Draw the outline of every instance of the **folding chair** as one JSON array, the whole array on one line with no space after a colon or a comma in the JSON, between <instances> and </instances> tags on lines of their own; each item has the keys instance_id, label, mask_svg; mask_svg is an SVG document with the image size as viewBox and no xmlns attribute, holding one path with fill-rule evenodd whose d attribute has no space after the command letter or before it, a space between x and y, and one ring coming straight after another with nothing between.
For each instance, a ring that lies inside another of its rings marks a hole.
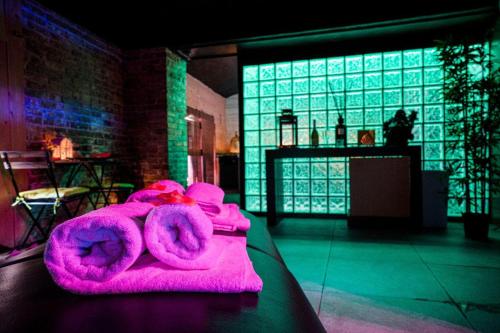
<instances>
[{"instance_id":1,"label":"folding chair","mask_svg":"<svg viewBox=\"0 0 500 333\"><path fill-rule=\"evenodd\" d=\"M19 206L25 211L32 222L25 237L20 246L24 247L35 228L42 234L44 240L48 239L52 225L55 221L59 208L62 208L66 215L70 218L74 217L79 210L84 198L88 196L89 189L84 187L58 187L52 162L47 151L0 151L1 156L4 168L8 171L16 195L13 199L12 207ZM20 191L15 175L14 170L35 170L40 169L44 170L51 186L24 191ZM42 217L47 208L52 209L50 221L45 231L40 222ZM78 199L77 207L72 213L67 204ZM36 215L32 212L34 206L39 206L40 210Z\"/></svg>"}]
</instances>

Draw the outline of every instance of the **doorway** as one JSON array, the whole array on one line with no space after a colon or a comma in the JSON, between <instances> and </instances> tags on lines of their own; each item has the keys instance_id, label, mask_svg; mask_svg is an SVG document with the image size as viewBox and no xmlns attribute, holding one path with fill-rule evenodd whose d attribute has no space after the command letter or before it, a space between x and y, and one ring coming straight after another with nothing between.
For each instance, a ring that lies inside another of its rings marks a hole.
<instances>
[{"instance_id":1,"label":"doorway","mask_svg":"<svg viewBox=\"0 0 500 333\"><path fill-rule=\"evenodd\" d=\"M186 120L187 122L188 144L188 178L187 183L189 185L195 182L205 182L215 184L215 121L213 116L196 109L188 107Z\"/></svg>"}]
</instances>

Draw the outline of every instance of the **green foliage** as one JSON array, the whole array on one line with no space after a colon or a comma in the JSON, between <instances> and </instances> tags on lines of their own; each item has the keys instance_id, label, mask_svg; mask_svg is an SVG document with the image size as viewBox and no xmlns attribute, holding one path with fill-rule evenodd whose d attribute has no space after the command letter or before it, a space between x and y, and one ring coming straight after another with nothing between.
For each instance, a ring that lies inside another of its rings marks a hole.
<instances>
[{"instance_id":1,"label":"green foliage","mask_svg":"<svg viewBox=\"0 0 500 333\"><path fill-rule=\"evenodd\" d=\"M449 140L446 145L447 155L457 157L449 160L447 169L451 175L461 185L455 189L456 193L450 193L460 203L465 202L466 213L478 213L487 214L489 210L487 203L490 193L498 189L500 169L492 150L499 142L497 133L500 127L500 70L493 68L490 53L490 47L486 36L482 41L472 40L468 38L462 38L458 40L450 38L445 41L441 41L438 46L439 58L443 62L444 74L443 96L448 105L447 120L447 132Z\"/></svg>"}]
</instances>

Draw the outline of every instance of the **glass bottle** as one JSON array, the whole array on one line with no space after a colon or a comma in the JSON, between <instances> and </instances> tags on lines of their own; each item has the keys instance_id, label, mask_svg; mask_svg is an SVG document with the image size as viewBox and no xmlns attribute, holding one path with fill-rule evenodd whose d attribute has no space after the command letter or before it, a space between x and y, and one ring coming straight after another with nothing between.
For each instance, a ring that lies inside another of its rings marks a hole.
<instances>
[{"instance_id":1,"label":"glass bottle","mask_svg":"<svg viewBox=\"0 0 500 333\"><path fill-rule=\"evenodd\" d=\"M338 120L338 124L336 125L335 132L335 143L336 147L345 147L347 146L346 141L346 127L344 124L344 120L341 114L339 114Z\"/></svg>"},{"instance_id":2,"label":"glass bottle","mask_svg":"<svg viewBox=\"0 0 500 333\"><path fill-rule=\"evenodd\" d=\"M318 132L316 128L316 120L313 120L313 129L311 135L311 143L313 147L318 147L319 145L319 136Z\"/></svg>"}]
</instances>

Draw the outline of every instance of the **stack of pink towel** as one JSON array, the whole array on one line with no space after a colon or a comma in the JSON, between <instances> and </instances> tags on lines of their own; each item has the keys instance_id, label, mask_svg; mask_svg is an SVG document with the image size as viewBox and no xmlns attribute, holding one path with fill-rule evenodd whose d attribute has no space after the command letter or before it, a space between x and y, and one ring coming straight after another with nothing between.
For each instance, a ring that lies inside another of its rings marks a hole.
<instances>
[{"instance_id":1,"label":"stack of pink towel","mask_svg":"<svg viewBox=\"0 0 500 333\"><path fill-rule=\"evenodd\" d=\"M262 288L262 281L255 271L247 254L245 237L214 235L216 217L220 217L221 212L211 215L192 197L183 196L183 186L171 181L162 181L149 188L132 194L125 204L109 206L70 220L56 227L48 241L44 257L46 265L55 282L63 288L75 293L86 294L121 293L165 291L218 292L224 293L245 292L259 292ZM200 194L199 189L193 192L195 197ZM238 215L224 215L236 217L233 221L238 221ZM204 208L213 209L209 204Z\"/></svg>"}]
</instances>

